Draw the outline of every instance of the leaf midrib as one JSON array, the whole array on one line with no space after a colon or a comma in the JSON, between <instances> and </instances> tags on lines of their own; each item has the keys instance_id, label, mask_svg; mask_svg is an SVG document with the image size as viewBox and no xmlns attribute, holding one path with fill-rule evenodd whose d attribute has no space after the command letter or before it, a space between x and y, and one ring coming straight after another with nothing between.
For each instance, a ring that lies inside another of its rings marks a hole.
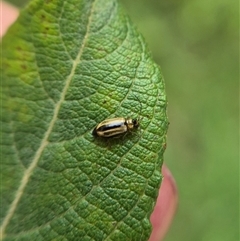
<instances>
[{"instance_id":1,"label":"leaf midrib","mask_svg":"<svg viewBox=\"0 0 240 241\"><path fill-rule=\"evenodd\" d=\"M80 62L84 47L86 43L89 33L90 27L92 20L93 11L96 0L94 0L91 6L86 29L86 33L83 39L83 41L75 60L73 60L73 63L71 71L67 79L61 95L59 100L56 104L54 110L53 116L51 122L50 120L49 126L35 155L31 163L24 173L21 183L16 193L15 197L8 210L0 228L0 236L1 240L3 239L5 235L5 231L13 215L22 196L25 188L33 171L37 164L45 148L48 144L48 139L52 131L56 121L61 106L65 98L65 96L70 85L73 77L74 77L75 71L77 66Z\"/></svg>"}]
</instances>

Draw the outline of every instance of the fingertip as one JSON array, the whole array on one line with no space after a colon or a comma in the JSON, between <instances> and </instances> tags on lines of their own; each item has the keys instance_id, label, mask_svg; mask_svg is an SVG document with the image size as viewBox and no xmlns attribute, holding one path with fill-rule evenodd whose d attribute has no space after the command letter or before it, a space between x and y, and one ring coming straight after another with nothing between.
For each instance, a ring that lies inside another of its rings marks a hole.
<instances>
[{"instance_id":1,"label":"fingertip","mask_svg":"<svg viewBox=\"0 0 240 241\"><path fill-rule=\"evenodd\" d=\"M171 224L177 208L178 200L178 194L176 184L174 179L171 173L168 168L164 165L162 169L163 179L155 207L153 212L150 218L153 228L149 241L158 241L163 239L163 238L166 234Z\"/></svg>"},{"instance_id":2,"label":"fingertip","mask_svg":"<svg viewBox=\"0 0 240 241\"><path fill-rule=\"evenodd\" d=\"M0 36L1 37L5 34L7 30L13 23L17 18L19 14L19 13L18 9L11 5L5 2L2 2L1 0L0 5L1 19L1 23Z\"/></svg>"}]
</instances>

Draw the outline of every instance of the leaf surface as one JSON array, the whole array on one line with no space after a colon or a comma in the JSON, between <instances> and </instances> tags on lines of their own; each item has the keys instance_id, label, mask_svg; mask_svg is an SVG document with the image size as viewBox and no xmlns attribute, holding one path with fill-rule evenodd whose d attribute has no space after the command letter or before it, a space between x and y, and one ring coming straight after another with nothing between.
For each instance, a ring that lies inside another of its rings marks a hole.
<instances>
[{"instance_id":1,"label":"leaf surface","mask_svg":"<svg viewBox=\"0 0 240 241\"><path fill-rule=\"evenodd\" d=\"M149 217L153 209L162 177L160 171L166 142L165 137L168 124L166 114L166 99L163 79L159 68L152 60L144 41L115 0L34 0L21 13L19 18L2 41L1 123L1 236L3 240L138 240L147 240L151 231ZM94 138L91 133L93 129L99 122L112 117L140 118L141 128L120 138L108 139Z\"/></svg>"}]
</instances>

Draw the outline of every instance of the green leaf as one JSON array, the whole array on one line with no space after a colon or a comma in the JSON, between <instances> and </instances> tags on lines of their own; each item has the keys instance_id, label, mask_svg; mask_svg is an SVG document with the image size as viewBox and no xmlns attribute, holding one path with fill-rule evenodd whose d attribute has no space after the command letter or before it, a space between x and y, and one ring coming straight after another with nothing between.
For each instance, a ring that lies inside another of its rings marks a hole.
<instances>
[{"instance_id":1,"label":"green leaf","mask_svg":"<svg viewBox=\"0 0 240 241\"><path fill-rule=\"evenodd\" d=\"M162 177L160 173L165 145L165 137L168 124L166 114L166 99L163 79L159 68L152 60L144 41L115 0L34 0L22 11L20 17L2 41L1 129L1 237L5 240L115 240L147 240L151 231L150 215L153 209ZM110 139L94 138L91 133L96 124L110 117L121 117L140 118L141 129L120 138Z\"/></svg>"}]
</instances>

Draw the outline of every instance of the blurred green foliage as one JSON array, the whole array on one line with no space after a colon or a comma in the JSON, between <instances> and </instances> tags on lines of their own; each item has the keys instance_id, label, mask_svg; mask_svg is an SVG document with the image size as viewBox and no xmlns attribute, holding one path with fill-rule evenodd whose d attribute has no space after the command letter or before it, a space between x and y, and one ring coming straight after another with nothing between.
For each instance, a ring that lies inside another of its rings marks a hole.
<instances>
[{"instance_id":1,"label":"blurred green foliage","mask_svg":"<svg viewBox=\"0 0 240 241\"><path fill-rule=\"evenodd\" d=\"M16 6L19 7L24 7L22 6L26 5L27 2L29 2L29 0L7 0L5 1L11 3L11 4Z\"/></svg>"},{"instance_id":2,"label":"blurred green foliage","mask_svg":"<svg viewBox=\"0 0 240 241\"><path fill-rule=\"evenodd\" d=\"M177 182L179 193L179 208L173 224L165 240L166 241L239 241L239 141L238 137L239 123L238 106L239 84L239 11L238 2L223 0L215 0L211 1L203 0L170 0L166 1L148 0L121 0L126 10L148 43L156 61L161 67L165 78L169 104L168 110L170 122L168 137L168 146L165 157L165 162L170 168ZM28 1L25 0L10 0L21 7Z\"/></svg>"}]
</instances>

